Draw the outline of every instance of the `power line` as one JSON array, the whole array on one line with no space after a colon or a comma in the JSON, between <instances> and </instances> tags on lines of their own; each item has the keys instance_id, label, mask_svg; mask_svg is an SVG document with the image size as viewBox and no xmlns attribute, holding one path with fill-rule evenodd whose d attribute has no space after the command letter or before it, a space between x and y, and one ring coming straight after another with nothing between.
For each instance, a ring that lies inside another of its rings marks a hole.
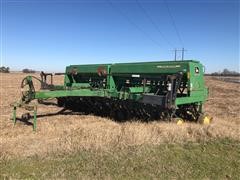
<instances>
[{"instance_id":1,"label":"power line","mask_svg":"<svg viewBox=\"0 0 240 180\"><path fill-rule=\"evenodd\" d=\"M148 19L155 28L166 42L167 42L170 47L173 47L173 45L165 36L162 32L157 24L156 24L147 11L138 0L135 0L137 4L142 11L143 13Z\"/></svg>"},{"instance_id":2,"label":"power line","mask_svg":"<svg viewBox=\"0 0 240 180\"><path fill-rule=\"evenodd\" d=\"M112 3L111 0L106 0L107 3L114 9L122 16L133 26L137 29L142 32L143 35L144 33L145 37L146 37L154 43L160 47L162 47L160 43L154 39L145 31L139 26L131 19L119 8Z\"/></svg>"},{"instance_id":3,"label":"power line","mask_svg":"<svg viewBox=\"0 0 240 180\"><path fill-rule=\"evenodd\" d=\"M167 2L166 0L163 0L164 4L165 4L169 15L172 23L177 35L180 42L182 46L183 48L184 46L184 44L178 29L175 22L174 18L171 12Z\"/></svg>"}]
</instances>

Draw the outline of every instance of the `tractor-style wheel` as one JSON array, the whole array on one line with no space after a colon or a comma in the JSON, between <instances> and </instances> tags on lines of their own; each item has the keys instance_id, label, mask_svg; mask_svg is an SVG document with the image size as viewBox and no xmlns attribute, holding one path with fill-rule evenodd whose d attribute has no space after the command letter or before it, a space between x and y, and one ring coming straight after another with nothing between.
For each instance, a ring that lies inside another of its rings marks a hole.
<instances>
[{"instance_id":1,"label":"tractor-style wheel","mask_svg":"<svg viewBox=\"0 0 240 180\"><path fill-rule=\"evenodd\" d=\"M32 76L28 76L26 77L22 80L21 87L22 97L22 101L26 102L24 103L28 103L35 97L33 97L35 93L35 89L32 81Z\"/></svg>"}]
</instances>

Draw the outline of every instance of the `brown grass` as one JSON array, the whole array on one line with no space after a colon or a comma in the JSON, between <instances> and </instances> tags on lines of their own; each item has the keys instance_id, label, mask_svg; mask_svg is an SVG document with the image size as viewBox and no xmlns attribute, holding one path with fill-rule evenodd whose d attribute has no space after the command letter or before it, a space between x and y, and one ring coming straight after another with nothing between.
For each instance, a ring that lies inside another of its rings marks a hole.
<instances>
[{"instance_id":1,"label":"brown grass","mask_svg":"<svg viewBox=\"0 0 240 180\"><path fill-rule=\"evenodd\" d=\"M27 157L37 154L42 156L51 153L67 153L76 151L79 149L97 150L95 149L108 150L116 148L120 149L125 147L148 144L153 145L165 142L173 143L191 141L196 142L202 140L206 140L221 137L226 137L240 140L240 108L239 104L240 100L240 89L239 84L223 82L206 77L206 83L210 91L209 101L205 105L206 112L211 115L214 119L211 125L201 125L193 123L185 123L180 126L173 123L157 122L147 123L137 122L117 123L109 119L88 115L61 115L45 116L38 119L37 132L33 134L32 127L19 122L14 127L10 118L12 113L9 104L20 98L20 83L25 74L0 74L0 91L1 95L0 100L1 104L0 109L0 156L5 158L17 156ZM42 115L50 113L55 113L62 109L52 105L51 106L39 105L38 114ZM63 79L62 75L54 78L54 83L61 84ZM18 117L26 111L18 109Z\"/></svg>"}]
</instances>

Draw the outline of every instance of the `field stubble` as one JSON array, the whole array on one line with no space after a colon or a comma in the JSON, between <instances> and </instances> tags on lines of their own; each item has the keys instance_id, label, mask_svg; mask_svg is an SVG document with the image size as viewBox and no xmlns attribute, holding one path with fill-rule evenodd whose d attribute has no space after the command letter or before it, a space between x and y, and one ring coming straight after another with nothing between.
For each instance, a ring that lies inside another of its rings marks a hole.
<instances>
[{"instance_id":1,"label":"field stubble","mask_svg":"<svg viewBox=\"0 0 240 180\"><path fill-rule=\"evenodd\" d=\"M83 115L67 113L65 114L55 114L62 109L53 105L38 105L38 114L39 116L37 124L37 132L34 133L31 126L18 122L14 128L11 119L12 110L9 105L20 98L20 85L22 78L26 76L25 74L0 74L0 91L1 95L0 114L0 158L25 157L36 155L45 156L52 153L66 153L75 152L81 149L90 150L102 150L109 151L137 145L157 145L163 143L172 143L197 142L202 140L206 140L218 138L231 138L236 140L240 140L240 132L239 128L240 124L240 85L235 83L230 83L212 79L211 77L206 77L206 84L209 88L210 94L209 99L204 108L207 114L213 116L213 122L209 125L202 125L194 123L185 123L180 126L173 123L169 123L158 121L148 123L136 122L117 123L108 118L104 118L91 115ZM62 84L63 76L58 76L54 77L54 84ZM18 117L26 111L19 109L17 113Z\"/></svg>"}]
</instances>

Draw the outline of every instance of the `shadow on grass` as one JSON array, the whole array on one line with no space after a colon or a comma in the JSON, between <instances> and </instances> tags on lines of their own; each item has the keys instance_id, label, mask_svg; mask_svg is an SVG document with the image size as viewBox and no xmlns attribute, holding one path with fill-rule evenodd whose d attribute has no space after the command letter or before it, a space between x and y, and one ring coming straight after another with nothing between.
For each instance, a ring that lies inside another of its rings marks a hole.
<instances>
[{"instance_id":1,"label":"shadow on grass","mask_svg":"<svg viewBox=\"0 0 240 180\"><path fill-rule=\"evenodd\" d=\"M83 115L83 113L79 112L66 111L69 110L64 108L60 110L60 111L52 113L48 113L39 115L37 115L37 120L41 119L41 118L54 116L63 115ZM34 116L33 115L29 115L29 118L25 119L27 118L16 118L16 120L21 122L25 125L29 126L33 126L33 122L31 122L29 121L34 119Z\"/></svg>"}]
</instances>

